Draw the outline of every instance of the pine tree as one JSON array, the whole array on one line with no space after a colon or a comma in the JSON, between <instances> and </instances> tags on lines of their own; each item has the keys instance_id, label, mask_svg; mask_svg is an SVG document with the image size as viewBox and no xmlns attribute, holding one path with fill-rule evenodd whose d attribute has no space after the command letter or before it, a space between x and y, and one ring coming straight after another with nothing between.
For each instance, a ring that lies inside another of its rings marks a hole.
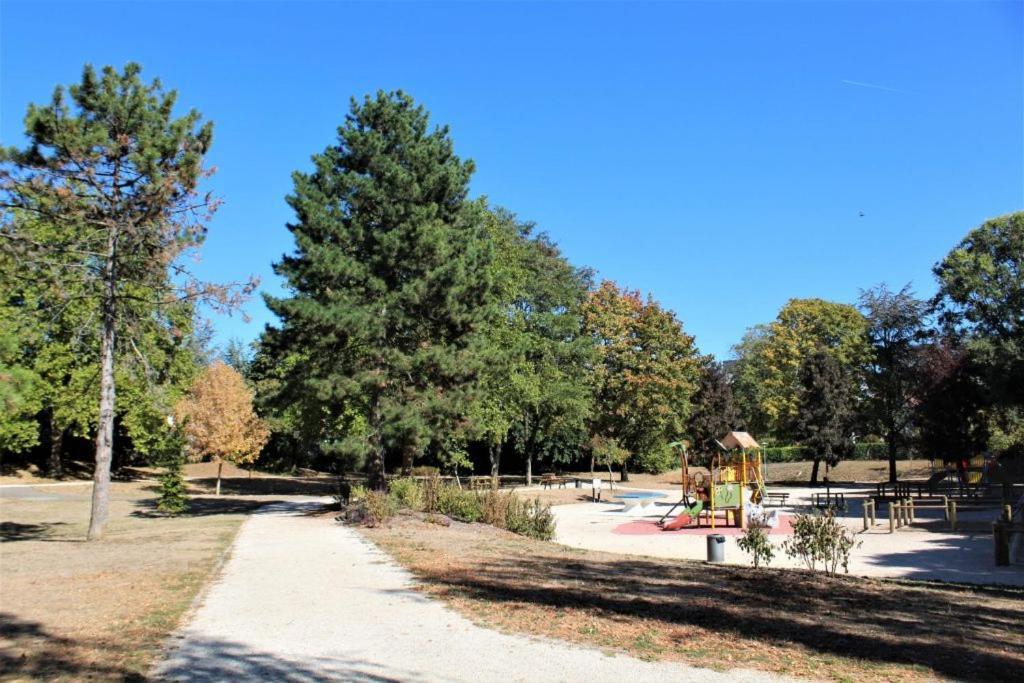
<instances>
[{"instance_id":1,"label":"pine tree","mask_svg":"<svg viewBox=\"0 0 1024 683\"><path fill-rule=\"evenodd\" d=\"M200 124L200 114L194 110L174 119L176 92L164 90L159 81L143 84L139 65L130 63L121 72L106 66L99 76L90 65L83 70L81 82L66 89L57 87L49 106L30 105L25 120L26 147L0 149L0 247L35 276L63 288L66 301L88 300L96 306L93 330L98 341L99 392L92 507L88 539L101 537L108 514L110 474L114 432L117 341L141 332L160 310L203 301L215 306L231 307L256 286L252 281L240 291L199 281L190 272L185 257L195 252L206 237L206 223L218 203L208 195L199 195L198 186L205 173L202 162L212 140L212 124ZM37 221L53 228L51 237L42 241L22 228ZM32 216L32 222L18 220L22 216Z\"/></svg>"},{"instance_id":2,"label":"pine tree","mask_svg":"<svg viewBox=\"0 0 1024 683\"><path fill-rule=\"evenodd\" d=\"M297 217L290 227L297 249L274 267L294 292L290 298L267 298L268 306L283 320L279 340L284 351L302 349L307 359L289 379L316 397L327 423L354 413L363 417L363 428L332 436L332 447L346 455L367 458L372 487L384 486L385 450L399 452L406 467L433 437L445 433L462 406L479 365L473 344L476 330L495 312L489 274L491 251L484 237L483 205L466 200L473 163L456 157L447 127L429 129L428 113L400 90L353 101L336 143L314 157L315 172L294 174L294 194L287 198Z\"/></svg>"}]
</instances>

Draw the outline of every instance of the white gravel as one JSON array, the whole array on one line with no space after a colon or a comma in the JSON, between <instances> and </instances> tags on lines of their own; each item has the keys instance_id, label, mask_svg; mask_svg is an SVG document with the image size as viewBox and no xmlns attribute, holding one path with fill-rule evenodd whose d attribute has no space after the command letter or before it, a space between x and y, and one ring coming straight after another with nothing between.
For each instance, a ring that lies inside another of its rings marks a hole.
<instances>
[{"instance_id":1,"label":"white gravel","mask_svg":"<svg viewBox=\"0 0 1024 683\"><path fill-rule=\"evenodd\" d=\"M296 681L337 680L376 681L573 681L601 682L658 681L730 681L781 680L763 673L736 670L724 673L669 663L654 663L550 640L509 635L479 627L438 602L414 591L410 575L351 530L318 517L304 516L302 503L273 505L245 521L234 544L231 556L188 623L172 640L167 659L154 671L157 679L190 681L251 680Z\"/></svg>"}]
</instances>

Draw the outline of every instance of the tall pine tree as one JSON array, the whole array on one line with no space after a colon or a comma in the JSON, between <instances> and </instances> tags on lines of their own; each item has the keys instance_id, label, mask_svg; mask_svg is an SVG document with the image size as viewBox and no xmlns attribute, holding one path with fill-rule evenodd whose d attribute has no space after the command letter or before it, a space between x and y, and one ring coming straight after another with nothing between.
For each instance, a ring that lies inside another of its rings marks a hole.
<instances>
[{"instance_id":1,"label":"tall pine tree","mask_svg":"<svg viewBox=\"0 0 1024 683\"><path fill-rule=\"evenodd\" d=\"M474 164L456 157L447 127L430 129L428 113L400 90L353 101L336 143L314 157L315 172L294 174L295 191L288 199L297 216L290 226L297 249L274 267L293 290L290 298L267 298L269 307L283 320L279 340L285 349L302 349L307 360L288 379L314 395L325 422L337 424L342 416L358 414L360 428L331 439L340 453L367 458L372 487L384 485L384 451L401 453L405 466L438 434L447 430L461 410L477 369L476 332L495 313L489 270L492 254L484 235L483 206L466 198Z\"/></svg>"}]
</instances>

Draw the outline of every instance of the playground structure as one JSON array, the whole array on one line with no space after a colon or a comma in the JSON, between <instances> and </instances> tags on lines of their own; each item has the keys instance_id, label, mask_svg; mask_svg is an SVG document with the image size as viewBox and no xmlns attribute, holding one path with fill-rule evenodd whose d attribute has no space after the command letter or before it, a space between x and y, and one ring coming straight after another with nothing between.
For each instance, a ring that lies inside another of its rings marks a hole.
<instances>
[{"instance_id":1,"label":"playground structure","mask_svg":"<svg viewBox=\"0 0 1024 683\"><path fill-rule=\"evenodd\" d=\"M711 529L716 528L718 511L723 511L726 525L732 520L733 525L745 529L748 524L748 510L765 518L760 506L766 497L762 468L762 456L760 446L749 433L732 431L725 435L718 443L723 452L712 456L708 476L698 473L691 477L689 472L686 442L678 442L671 445L680 449L682 498L658 521L664 531L670 531L692 526L695 522L699 526L702 515L707 520ZM680 506L684 507L683 512L670 521L665 522Z\"/></svg>"}]
</instances>

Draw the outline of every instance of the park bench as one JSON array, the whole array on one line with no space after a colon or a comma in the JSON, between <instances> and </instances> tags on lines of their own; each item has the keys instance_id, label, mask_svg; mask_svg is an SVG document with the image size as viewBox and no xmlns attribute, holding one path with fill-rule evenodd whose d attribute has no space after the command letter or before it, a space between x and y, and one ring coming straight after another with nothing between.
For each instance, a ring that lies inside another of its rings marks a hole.
<instances>
[{"instance_id":1,"label":"park bench","mask_svg":"<svg viewBox=\"0 0 1024 683\"><path fill-rule=\"evenodd\" d=\"M813 493L814 507L820 510L825 510L829 509L846 511L847 507L844 493L838 492L828 492L824 494L820 493Z\"/></svg>"},{"instance_id":2,"label":"park bench","mask_svg":"<svg viewBox=\"0 0 1024 683\"><path fill-rule=\"evenodd\" d=\"M786 505L789 497L789 493L783 492L766 492L764 495L764 504L767 506L772 506L777 507Z\"/></svg>"},{"instance_id":3,"label":"park bench","mask_svg":"<svg viewBox=\"0 0 1024 683\"><path fill-rule=\"evenodd\" d=\"M554 474L545 474L541 476L540 482L543 488L547 489L556 486L559 488L565 488L570 478L558 476Z\"/></svg>"}]
</instances>

